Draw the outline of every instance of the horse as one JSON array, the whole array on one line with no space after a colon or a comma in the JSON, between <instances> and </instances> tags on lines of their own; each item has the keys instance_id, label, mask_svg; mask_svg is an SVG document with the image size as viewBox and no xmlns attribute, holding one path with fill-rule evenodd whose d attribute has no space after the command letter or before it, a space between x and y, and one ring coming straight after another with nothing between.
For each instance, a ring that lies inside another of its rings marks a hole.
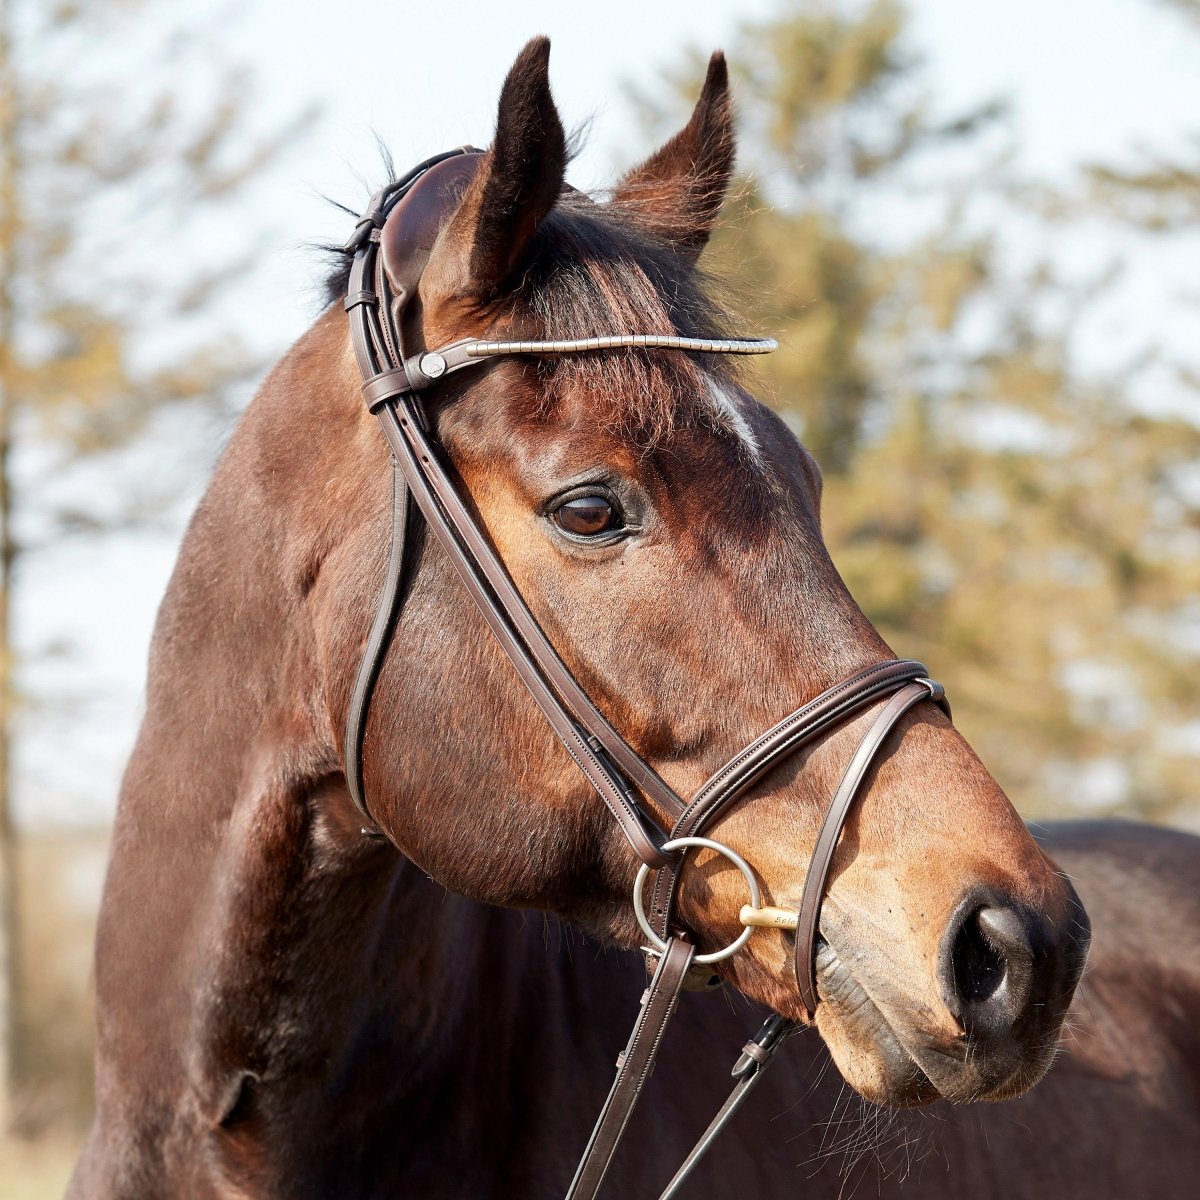
<instances>
[{"instance_id":1,"label":"horse","mask_svg":"<svg viewBox=\"0 0 1200 1200\"><path fill-rule=\"evenodd\" d=\"M398 610L361 734L361 781L371 823L355 807L343 731L385 576L397 496L389 447L364 402L345 312L331 304L272 371L241 419L188 528L152 637L144 721L123 781L96 940L96 1112L68 1197L550 1197L567 1190L647 978L629 895L639 861L470 600L446 548L410 513ZM739 952L710 967L720 990L684 997L606 1180L614 1196L656 1195L719 1102L748 1022L771 1013L816 1033L791 1037L686 1194L836 1195L855 1174L877 1170L879 1194L937 1196L1184 1194L1175 1173L1197 1171L1197 951L1196 840L1137 828L1052 831L1040 845L934 698L932 687L888 727L831 857L815 947L815 1013L803 1003L791 931L759 928ZM500 357L429 391L424 420L458 492L567 669L656 780L684 797L779 718L893 654L848 594L821 540L819 472L812 457L718 354L638 344L558 358ZM718 344L730 327L697 268L734 170L735 142L726 66L716 53L688 125L598 200L566 186L567 144L548 84L548 42L536 38L519 54L501 89L494 141L443 208L406 315L405 337L427 350L472 338L574 340L632 328ZM770 768L718 816L710 835L748 862L768 904L798 909L828 800L877 715L868 705ZM703 952L741 935L742 874L704 848L682 867L672 936ZM903 1164L820 1121L843 1121L846 1086L887 1118ZM1078 993L1091 927L1074 878L1097 927L1090 974ZM350 255L335 269L330 296L346 294Z\"/></svg>"}]
</instances>

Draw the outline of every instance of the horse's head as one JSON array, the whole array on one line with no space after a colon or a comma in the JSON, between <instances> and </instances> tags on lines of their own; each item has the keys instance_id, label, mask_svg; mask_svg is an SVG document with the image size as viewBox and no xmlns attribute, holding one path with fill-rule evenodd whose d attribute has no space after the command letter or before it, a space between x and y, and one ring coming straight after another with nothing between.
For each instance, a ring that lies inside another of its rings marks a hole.
<instances>
[{"instance_id":1,"label":"horse's head","mask_svg":"<svg viewBox=\"0 0 1200 1200\"><path fill-rule=\"evenodd\" d=\"M555 360L509 358L446 381L429 402L437 438L508 571L559 652L608 719L681 796L690 796L712 771L800 703L891 653L847 592L824 547L819 523L820 471L786 425L741 386L725 360L676 352L622 349ZM868 1098L893 1103L1008 1096L1026 1089L1045 1072L1086 951L1087 922L1071 887L1036 845L1000 789L941 711L923 702L896 727L840 840L822 912L817 1025L846 1079ZM547 44L539 40L522 52L503 87L495 142L447 214L406 314L408 336L428 349L468 336L517 339L578 338L631 330L729 336L695 269L733 172L734 146L725 62L715 55L691 122L599 203L563 186L567 145L547 86ZM364 757L373 816L408 856L446 886L483 901L553 910L626 947L640 943L628 900L636 863L600 802L551 733L436 546L424 542L399 627L377 687ZM823 812L875 709L867 710L765 776L710 831L754 865L769 903L796 908ZM723 859L698 853L685 870L677 914L704 949L727 943L738 933L743 881ZM727 981L785 1015L801 1016L788 933L763 930L721 968ZM375 529L363 528L345 561L360 564L345 586L366 597L380 553ZM356 648L343 630L333 660L345 687L330 706L343 712ZM357 600L329 613L331 642Z\"/></svg>"}]
</instances>

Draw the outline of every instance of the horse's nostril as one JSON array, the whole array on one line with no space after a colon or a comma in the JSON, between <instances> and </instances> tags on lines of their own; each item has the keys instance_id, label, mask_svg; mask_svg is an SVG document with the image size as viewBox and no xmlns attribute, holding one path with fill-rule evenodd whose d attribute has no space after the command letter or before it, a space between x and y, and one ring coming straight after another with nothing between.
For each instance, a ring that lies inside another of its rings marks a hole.
<instances>
[{"instance_id":1,"label":"horse's nostril","mask_svg":"<svg viewBox=\"0 0 1200 1200\"><path fill-rule=\"evenodd\" d=\"M947 1005L968 1032L986 1036L1003 1036L1018 1018L1028 998L1032 979L1033 954L1026 920L1017 909L999 904L979 902L962 906L961 915L943 943L942 986Z\"/></svg>"},{"instance_id":2,"label":"horse's nostril","mask_svg":"<svg viewBox=\"0 0 1200 1200\"><path fill-rule=\"evenodd\" d=\"M953 944L952 959L955 995L964 1006L986 1001L996 992L1004 981L1006 970L1006 959L995 936L995 909L983 908L969 914L963 922Z\"/></svg>"}]
</instances>

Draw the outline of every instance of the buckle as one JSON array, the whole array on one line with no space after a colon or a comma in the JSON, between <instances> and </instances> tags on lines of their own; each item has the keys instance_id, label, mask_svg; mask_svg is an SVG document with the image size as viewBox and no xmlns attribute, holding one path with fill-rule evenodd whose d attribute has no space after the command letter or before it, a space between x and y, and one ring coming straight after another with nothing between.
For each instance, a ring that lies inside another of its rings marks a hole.
<instances>
[{"instance_id":1,"label":"buckle","mask_svg":"<svg viewBox=\"0 0 1200 1200\"><path fill-rule=\"evenodd\" d=\"M383 210L385 202L391 189L391 185L378 191L370 198L366 212L358 219L354 231L343 247L345 254L354 254L372 238L373 231L381 229L386 217Z\"/></svg>"}]
</instances>

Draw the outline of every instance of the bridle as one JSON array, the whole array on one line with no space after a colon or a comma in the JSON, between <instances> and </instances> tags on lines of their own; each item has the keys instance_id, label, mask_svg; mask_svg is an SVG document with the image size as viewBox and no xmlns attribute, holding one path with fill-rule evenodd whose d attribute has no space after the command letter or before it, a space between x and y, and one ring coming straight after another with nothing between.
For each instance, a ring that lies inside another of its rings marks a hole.
<instances>
[{"instance_id":1,"label":"bridle","mask_svg":"<svg viewBox=\"0 0 1200 1200\"><path fill-rule=\"evenodd\" d=\"M742 947L756 925L796 928L795 962L799 993L811 1024L818 1004L815 957L821 903L839 833L869 771L902 716L922 700L934 700L950 715L942 689L917 661L883 661L828 689L770 729L725 764L686 802L633 750L584 692L538 624L448 473L421 398L451 374L506 356L550 356L622 348L665 349L712 354L759 354L777 348L772 340L686 338L668 334L624 334L564 341L486 341L468 338L434 349L416 348L410 306L437 234L478 167L482 152L464 147L427 160L374 196L344 250L354 255L345 302L366 403L379 420L393 456L392 536L385 582L352 694L345 734L345 773L352 800L367 823L363 832L382 837L365 800L362 765L364 729L374 686L402 603L406 534L417 508L554 731L610 811L641 865L635 884L634 909L657 964L614 1081L568 1193L568 1200L595 1197L654 1061L663 1032L694 969L730 956ZM762 907L755 874L739 855L701 834L726 808L781 762L869 706L886 700L852 757L826 813L808 870L798 914ZM745 877L752 902L741 910L744 931L730 946L701 955L686 933L671 918L686 850L700 845L727 857ZM773 1014L744 1046L732 1072L735 1082L731 1095L664 1192L673 1195L750 1091L796 1022ZM671 818L670 830L663 830L646 802ZM655 874L648 912L642 890L650 872Z\"/></svg>"}]
</instances>

